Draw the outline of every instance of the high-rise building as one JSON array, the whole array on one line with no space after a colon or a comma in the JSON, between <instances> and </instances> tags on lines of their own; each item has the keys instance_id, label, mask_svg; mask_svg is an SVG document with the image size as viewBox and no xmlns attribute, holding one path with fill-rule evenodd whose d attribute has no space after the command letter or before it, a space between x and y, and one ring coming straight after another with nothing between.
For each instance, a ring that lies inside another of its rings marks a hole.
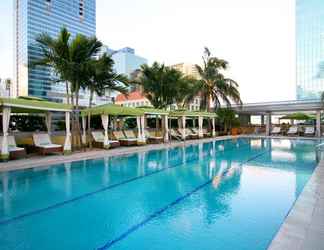
<instances>
[{"instance_id":1,"label":"high-rise building","mask_svg":"<svg viewBox=\"0 0 324 250\"><path fill-rule=\"evenodd\" d=\"M297 92L297 100L314 99L319 98L319 93L324 91L324 0L297 0L296 11L296 69L297 73L296 78L297 82L296 86Z\"/></svg>"},{"instance_id":2,"label":"high-rise building","mask_svg":"<svg viewBox=\"0 0 324 250\"><path fill-rule=\"evenodd\" d=\"M127 47L116 51L112 53L112 59L114 60L115 64L114 66L116 71L120 74L124 74L129 77L135 70L139 69L141 65L146 64L147 64L147 59L144 58L135 54L135 50L131 48Z\"/></svg>"},{"instance_id":3,"label":"high-rise building","mask_svg":"<svg viewBox=\"0 0 324 250\"><path fill-rule=\"evenodd\" d=\"M185 75L194 77L198 79L199 78L199 74L197 69L195 65L190 63L177 63L179 64L172 65L169 67L176 69L181 72Z\"/></svg>"},{"instance_id":4,"label":"high-rise building","mask_svg":"<svg viewBox=\"0 0 324 250\"><path fill-rule=\"evenodd\" d=\"M66 27L73 38L77 34L82 34L88 36L95 36L96 32L96 0L15 0L14 13L14 22L15 36L14 41L15 45L14 83L13 91L15 96L34 96L60 102L63 101L65 94L65 88L63 83L55 83L56 76L54 70L48 67L37 66L33 68L30 66L32 60L41 58L41 51L35 39L40 34L45 32L54 37L57 36L63 26Z\"/></svg>"}]
</instances>

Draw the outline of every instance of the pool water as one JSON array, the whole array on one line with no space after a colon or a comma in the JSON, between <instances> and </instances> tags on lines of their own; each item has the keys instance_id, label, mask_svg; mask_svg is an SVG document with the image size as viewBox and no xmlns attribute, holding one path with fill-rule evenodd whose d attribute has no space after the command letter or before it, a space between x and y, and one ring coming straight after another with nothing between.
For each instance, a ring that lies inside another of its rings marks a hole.
<instances>
[{"instance_id":1,"label":"pool water","mask_svg":"<svg viewBox=\"0 0 324 250\"><path fill-rule=\"evenodd\" d=\"M155 150L130 155L81 161L28 170L0 173L0 249L61 249L80 249L182 250L233 249L259 250L267 248L317 165L315 147L319 142L315 140L242 139L224 140L159 150Z\"/></svg>"}]
</instances>

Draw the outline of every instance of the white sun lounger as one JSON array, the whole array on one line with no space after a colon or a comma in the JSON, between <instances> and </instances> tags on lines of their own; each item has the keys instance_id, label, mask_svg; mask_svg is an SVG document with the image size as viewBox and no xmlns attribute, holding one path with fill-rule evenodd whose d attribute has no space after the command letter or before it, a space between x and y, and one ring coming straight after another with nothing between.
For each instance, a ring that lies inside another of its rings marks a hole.
<instances>
[{"instance_id":1,"label":"white sun lounger","mask_svg":"<svg viewBox=\"0 0 324 250\"><path fill-rule=\"evenodd\" d=\"M298 133L298 127L296 126L291 126L288 131L287 134L288 135L297 135Z\"/></svg>"},{"instance_id":2,"label":"white sun lounger","mask_svg":"<svg viewBox=\"0 0 324 250\"><path fill-rule=\"evenodd\" d=\"M92 131L91 134L96 145L97 144L101 146L99 147L103 147L104 141L104 135L102 131ZM115 140L108 140L109 145L112 147L116 147L120 146L120 145L119 141Z\"/></svg>"},{"instance_id":3,"label":"white sun lounger","mask_svg":"<svg viewBox=\"0 0 324 250\"><path fill-rule=\"evenodd\" d=\"M315 131L314 127L305 127L304 135L309 136L314 136L315 135Z\"/></svg>"},{"instance_id":4,"label":"white sun lounger","mask_svg":"<svg viewBox=\"0 0 324 250\"><path fill-rule=\"evenodd\" d=\"M274 127L271 132L271 134L273 134L277 135L281 133L281 128L279 127Z\"/></svg>"},{"instance_id":5,"label":"white sun lounger","mask_svg":"<svg viewBox=\"0 0 324 250\"><path fill-rule=\"evenodd\" d=\"M119 141L122 146L128 146L137 145L137 143L138 139L136 138L130 138L126 137L122 131L113 131L113 136ZM131 135L130 133L127 134Z\"/></svg>"},{"instance_id":6,"label":"white sun lounger","mask_svg":"<svg viewBox=\"0 0 324 250\"><path fill-rule=\"evenodd\" d=\"M164 142L163 141L163 137L159 136L152 136L148 130L143 131L145 132L145 136L148 142L148 143L152 144L156 144Z\"/></svg>"},{"instance_id":7,"label":"white sun lounger","mask_svg":"<svg viewBox=\"0 0 324 250\"><path fill-rule=\"evenodd\" d=\"M57 144L53 144L51 140L49 135L45 133L40 133L42 134L33 134L33 138L34 144L38 150L39 150L42 155L49 154L47 153L61 152L63 151L63 147L61 145Z\"/></svg>"},{"instance_id":8,"label":"white sun lounger","mask_svg":"<svg viewBox=\"0 0 324 250\"><path fill-rule=\"evenodd\" d=\"M8 136L8 149L10 157L11 158L17 158L21 157L26 156L26 152L24 148L20 147L17 147L16 141L14 136ZM0 136L0 152L2 146L3 136Z\"/></svg>"}]
</instances>

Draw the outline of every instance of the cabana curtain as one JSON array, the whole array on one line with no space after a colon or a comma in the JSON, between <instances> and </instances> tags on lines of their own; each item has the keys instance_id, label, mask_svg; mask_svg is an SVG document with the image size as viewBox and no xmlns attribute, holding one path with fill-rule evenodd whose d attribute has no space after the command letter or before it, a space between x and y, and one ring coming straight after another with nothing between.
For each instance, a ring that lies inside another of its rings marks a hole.
<instances>
[{"instance_id":1,"label":"cabana curtain","mask_svg":"<svg viewBox=\"0 0 324 250\"><path fill-rule=\"evenodd\" d=\"M70 120L70 112L65 112L66 128L66 134L64 146L64 152L67 153L71 152L71 137Z\"/></svg>"},{"instance_id":2,"label":"cabana curtain","mask_svg":"<svg viewBox=\"0 0 324 250\"><path fill-rule=\"evenodd\" d=\"M108 133L109 117L108 115L103 114L102 116L101 114L102 125L104 129L104 148L109 148L109 142Z\"/></svg>"},{"instance_id":3,"label":"cabana curtain","mask_svg":"<svg viewBox=\"0 0 324 250\"><path fill-rule=\"evenodd\" d=\"M198 131L199 138L203 138L204 137L203 132L203 118L204 117L200 116L198 118L198 128L199 126Z\"/></svg>"},{"instance_id":4,"label":"cabana curtain","mask_svg":"<svg viewBox=\"0 0 324 250\"><path fill-rule=\"evenodd\" d=\"M82 143L85 145L87 143L86 128L86 117L84 116L82 116L82 131L83 129L82 138Z\"/></svg>"},{"instance_id":5,"label":"cabana curtain","mask_svg":"<svg viewBox=\"0 0 324 250\"><path fill-rule=\"evenodd\" d=\"M7 107L4 107L2 112L3 118L3 136L1 152L1 157L5 159L9 157L8 144L8 132L9 124L10 120L11 108Z\"/></svg>"},{"instance_id":6,"label":"cabana curtain","mask_svg":"<svg viewBox=\"0 0 324 250\"><path fill-rule=\"evenodd\" d=\"M45 115L45 121L47 129L49 135L51 134L51 130L52 118L52 114L49 112L48 111Z\"/></svg>"}]
</instances>

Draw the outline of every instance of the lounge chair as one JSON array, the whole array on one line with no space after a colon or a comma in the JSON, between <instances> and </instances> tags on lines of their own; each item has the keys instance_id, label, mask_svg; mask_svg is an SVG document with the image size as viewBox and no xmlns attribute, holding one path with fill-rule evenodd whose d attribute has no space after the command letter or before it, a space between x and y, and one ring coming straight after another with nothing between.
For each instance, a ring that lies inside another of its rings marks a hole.
<instances>
[{"instance_id":1,"label":"lounge chair","mask_svg":"<svg viewBox=\"0 0 324 250\"><path fill-rule=\"evenodd\" d=\"M185 139L192 139L191 135L191 131L190 130L186 128L186 129L179 128L178 131L182 139L183 135L182 137L183 133L184 130L185 133Z\"/></svg>"},{"instance_id":2,"label":"lounge chair","mask_svg":"<svg viewBox=\"0 0 324 250\"><path fill-rule=\"evenodd\" d=\"M147 140L147 143L152 144L158 144L163 143L163 137L156 136L152 136L148 130L145 130L145 136Z\"/></svg>"},{"instance_id":3,"label":"lounge chair","mask_svg":"<svg viewBox=\"0 0 324 250\"><path fill-rule=\"evenodd\" d=\"M43 155L51 153L54 153L63 152L63 148L61 145L55 144L52 143L49 135L45 133L41 133L43 134L33 134L33 138L34 144L39 152Z\"/></svg>"},{"instance_id":4,"label":"lounge chair","mask_svg":"<svg viewBox=\"0 0 324 250\"><path fill-rule=\"evenodd\" d=\"M272 135L277 135L281 134L281 127L274 127L271 132Z\"/></svg>"},{"instance_id":5,"label":"lounge chair","mask_svg":"<svg viewBox=\"0 0 324 250\"><path fill-rule=\"evenodd\" d=\"M138 139L136 138L127 138L122 131L114 131L112 132L114 137L115 137L115 139L119 141L121 146L130 146L137 145L137 143Z\"/></svg>"},{"instance_id":6,"label":"lounge chair","mask_svg":"<svg viewBox=\"0 0 324 250\"><path fill-rule=\"evenodd\" d=\"M305 127L304 135L307 136L314 136L315 134L315 130L313 126L309 127Z\"/></svg>"},{"instance_id":7,"label":"lounge chair","mask_svg":"<svg viewBox=\"0 0 324 250\"><path fill-rule=\"evenodd\" d=\"M212 133L210 132L205 128L203 128L203 133L204 137L212 137Z\"/></svg>"},{"instance_id":8,"label":"lounge chair","mask_svg":"<svg viewBox=\"0 0 324 250\"><path fill-rule=\"evenodd\" d=\"M298 127L296 126L291 126L288 131L287 134L288 135L298 135Z\"/></svg>"},{"instance_id":9,"label":"lounge chair","mask_svg":"<svg viewBox=\"0 0 324 250\"><path fill-rule=\"evenodd\" d=\"M171 138L177 139L178 140L182 140L182 136L178 131L174 129L170 129L170 134Z\"/></svg>"},{"instance_id":10,"label":"lounge chair","mask_svg":"<svg viewBox=\"0 0 324 250\"><path fill-rule=\"evenodd\" d=\"M185 132L186 130L186 135L188 135L190 139L198 139L199 138L199 134L193 131L192 129L186 128Z\"/></svg>"},{"instance_id":11,"label":"lounge chair","mask_svg":"<svg viewBox=\"0 0 324 250\"><path fill-rule=\"evenodd\" d=\"M26 151L25 149L21 147L17 147L16 142L14 136L8 136L8 144L9 158L11 159L15 159L22 158L26 156ZM3 136L0 136L0 150L1 150L3 138Z\"/></svg>"},{"instance_id":12,"label":"lounge chair","mask_svg":"<svg viewBox=\"0 0 324 250\"><path fill-rule=\"evenodd\" d=\"M92 131L91 134L94 141L94 145L97 147L103 148L104 146L104 135L102 131ZM110 140L108 141L111 148L119 147L120 146L120 142L116 140Z\"/></svg>"}]
</instances>

